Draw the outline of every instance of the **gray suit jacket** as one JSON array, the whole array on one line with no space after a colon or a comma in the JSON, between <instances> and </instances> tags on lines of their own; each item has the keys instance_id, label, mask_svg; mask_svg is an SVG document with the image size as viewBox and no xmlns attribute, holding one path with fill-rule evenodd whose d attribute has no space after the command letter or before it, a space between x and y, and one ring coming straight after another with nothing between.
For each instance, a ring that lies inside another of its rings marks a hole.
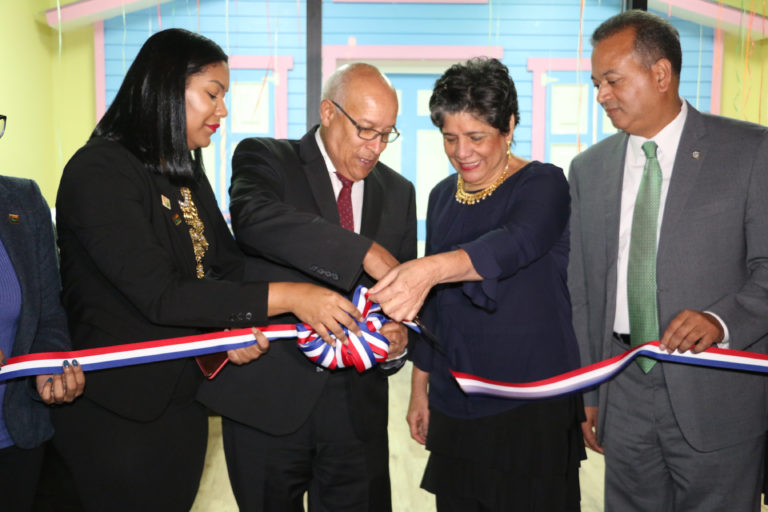
<instances>
[{"instance_id":1,"label":"gray suit jacket","mask_svg":"<svg viewBox=\"0 0 768 512\"><path fill-rule=\"evenodd\" d=\"M768 159L768 128L699 112L690 106L675 160L664 211L657 254L657 297L661 333L682 309L707 310L718 314L730 329L730 348L765 353L768 346ZM612 356L612 330L615 316L620 203L627 134L621 132L593 146L573 160L570 173L572 204L569 280L575 329L584 365ZM696 449L710 452L758 435L768 428L766 405L768 379L758 375L677 364L663 364L664 376L676 418L686 439ZM611 389L610 381L585 397L586 405L599 405L598 440L602 440L607 396Z\"/></svg>"},{"instance_id":2,"label":"gray suit jacket","mask_svg":"<svg viewBox=\"0 0 768 512\"><path fill-rule=\"evenodd\" d=\"M36 184L30 180L0 176L0 237L14 267L21 290L22 308L12 353L5 357L24 355L35 352L63 351L70 349L66 317L60 301L60 280L50 211ZM8 381L2 406L6 426L16 446L27 449L37 446L52 436L53 429L50 423L48 406L40 401L34 383L34 378L30 377ZM17 215L17 222L11 222L9 215Z\"/></svg>"}]
</instances>

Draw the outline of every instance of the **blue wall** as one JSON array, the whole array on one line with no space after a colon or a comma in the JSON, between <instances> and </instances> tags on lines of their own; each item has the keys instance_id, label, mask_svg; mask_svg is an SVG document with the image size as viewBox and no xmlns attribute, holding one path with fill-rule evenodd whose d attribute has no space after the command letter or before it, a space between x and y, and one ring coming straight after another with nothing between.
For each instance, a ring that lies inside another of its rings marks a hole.
<instances>
[{"instance_id":1,"label":"blue wall","mask_svg":"<svg viewBox=\"0 0 768 512\"><path fill-rule=\"evenodd\" d=\"M580 10L580 2L576 0L492 0L487 4L427 4L351 3L323 0L323 44L346 45L352 36L358 45L475 45L503 47L505 62L517 84L522 123L515 133L517 153L526 158L531 152L532 75L527 69L527 60L532 57L557 58L577 58ZM292 138L300 137L306 129L306 0L284 0L255 1L201 0L199 17L195 1L177 0L160 5L162 28L181 27L200 32L219 43L231 55L290 55L295 63L288 77L288 135ZM106 93L107 104L112 101L126 70L147 37L159 29L158 10L154 7L105 21ZM684 53L681 93L695 106L707 112L710 106L713 29L673 19L680 32ZM619 11L621 0L586 0L584 13L582 57L590 57L589 36L600 22ZM261 81L265 73L259 70L232 70L232 81ZM228 132L226 144L230 153L240 138L256 135L270 135L275 132L272 126L270 132L249 134ZM215 169L216 176L225 173L220 182L228 180L230 172L228 163L225 169ZM226 195L226 187L214 186L218 195ZM273 101L271 86L265 99ZM398 126L408 136L408 126Z\"/></svg>"}]
</instances>

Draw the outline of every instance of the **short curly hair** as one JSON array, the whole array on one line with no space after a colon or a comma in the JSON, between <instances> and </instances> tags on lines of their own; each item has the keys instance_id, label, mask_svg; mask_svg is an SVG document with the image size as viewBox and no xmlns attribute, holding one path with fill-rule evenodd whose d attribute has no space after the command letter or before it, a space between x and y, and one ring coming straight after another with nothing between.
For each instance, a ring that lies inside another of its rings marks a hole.
<instances>
[{"instance_id":1,"label":"short curly hair","mask_svg":"<svg viewBox=\"0 0 768 512\"><path fill-rule=\"evenodd\" d=\"M465 112L469 113L505 134L510 132L510 120L514 115L515 125L519 125L520 117L516 89L507 67L495 58L477 57L450 67L436 82L429 103L431 118L434 125L442 130L445 115Z\"/></svg>"}]
</instances>

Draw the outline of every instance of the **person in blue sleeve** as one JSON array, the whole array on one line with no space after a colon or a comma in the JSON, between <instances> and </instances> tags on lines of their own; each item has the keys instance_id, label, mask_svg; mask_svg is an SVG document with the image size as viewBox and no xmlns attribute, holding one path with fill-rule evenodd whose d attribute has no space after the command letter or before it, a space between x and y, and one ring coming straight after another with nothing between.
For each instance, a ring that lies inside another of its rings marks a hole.
<instances>
[{"instance_id":1,"label":"person in blue sleeve","mask_svg":"<svg viewBox=\"0 0 768 512\"><path fill-rule=\"evenodd\" d=\"M0 175L0 364L5 364L6 358L40 352L66 351L70 349L66 317L60 301L60 280L50 211L35 181ZM63 373L15 379L0 384L0 509L12 511L31 510L43 461L44 443L53 433L48 406L72 401L83 392L85 381L83 373L76 360L64 362ZM8 116L0 115L0 138L4 133Z\"/></svg>"}]
</instances>

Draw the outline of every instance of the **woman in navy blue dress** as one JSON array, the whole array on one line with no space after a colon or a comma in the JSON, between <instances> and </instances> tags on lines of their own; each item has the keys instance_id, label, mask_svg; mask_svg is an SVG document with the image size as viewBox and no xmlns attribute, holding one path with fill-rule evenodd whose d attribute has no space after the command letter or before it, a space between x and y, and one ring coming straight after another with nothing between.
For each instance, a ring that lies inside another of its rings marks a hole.
<instances>
[{"instance_id":1,"label":"woman in navy blue dress","mask_svg":"<svg viewBox=\"0 0 768 512\"><path fill-rule=\"evenodd\" d=\"M436 344L421 343L416 346L408 420L412 436L431 452L421 487L435 494L438 511L579 510L578 466L584 452L580 431L580 397L572 396L534 402L465 395L449 373L450 369L501 381L524 382L547 378L579 367L579 354L571 323L571 310L566 277L568 259L570 199L567 181L561 169L549 164L527 161L509 152L519 115L516 92L507 68L496 59L475 59L452 66L437 82L429 103L433 122L442 132L446 153L457 173L440 182L429 195L426 257L394 267L372 290L372 296L394 320L413 319L424 304L423 321L437 336Z\"/></svg>"}]
</instances>

